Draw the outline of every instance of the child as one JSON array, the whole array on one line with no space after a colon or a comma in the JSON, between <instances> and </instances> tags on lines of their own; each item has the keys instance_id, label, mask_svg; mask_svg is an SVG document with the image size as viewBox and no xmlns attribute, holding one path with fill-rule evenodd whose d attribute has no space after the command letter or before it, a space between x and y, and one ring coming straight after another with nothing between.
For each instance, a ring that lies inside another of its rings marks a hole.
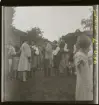
<instances>
[{"instance_id":1,"label":"child","mask_svg":"<svg viewBox=\"0 0 99 105\"><path fill-rule=\"evenodd\" d=\"M21 49L17 46L15 47L16 53L16 54L13 58L13 67L14 73L14 77L17 78L17 73L19 60L20 55L19 50Z\"/></svg>"},{"instance_id":2,"label":"child","mask_svg":"<svg viewBox=\"0 0 99 105\"><path fill-rule=\"evenodd\" d=\"M12 69L13 65L12 62L13 64L13 59L14 55L16 55L15 49L13 45L12 46L12 42L9 42L8 47L7 45L8 51L8 55L9 67L9 72L11 79L12 77L12 70L13 68Z\"/></svg>"},{"instance_id":3,"label":"child","mask_svg":"<svg viewBox=\"0 0 99 105\"><path fill-rule=\"evenodd\" d=\"M92 81L91 76L92 78L90 71L88 60L88 55L89 49L91 42L90 38L88 36L82 35L83 36L79 36L77 42L78 47L79 45L79 49L77 53L75 54L74 59L75 66L77 73L76 88L76 100L83 101L93 100L92 86L91 82L92 84Z\"/></svg>"}]
</instances>

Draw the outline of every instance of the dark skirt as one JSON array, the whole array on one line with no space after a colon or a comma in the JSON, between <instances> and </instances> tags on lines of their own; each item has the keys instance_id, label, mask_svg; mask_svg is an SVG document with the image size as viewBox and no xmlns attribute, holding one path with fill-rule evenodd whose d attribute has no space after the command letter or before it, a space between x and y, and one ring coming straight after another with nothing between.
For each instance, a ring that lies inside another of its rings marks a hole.
<instances>
[{"instance_id":1,"label":"dark skirt","mask_svg":"<svg viewBox=\"0 0 99 105\"><path fill-rule=\"evenodd\" d=\"M55 55L53 59L54 67L54 68L59 69L60 59L61 58L57 55Z\"/></svg>"},{"instance_id":2,"label":"dark skirt","mask_svg":"<svg viewBox=\"0 0 99 105\"><path fill-rule=\"evenodd\" d=\"M32 57L31 66L31 68L38 68L39 62L39 57L35 55Z\"/></svg>"}]
</instances>

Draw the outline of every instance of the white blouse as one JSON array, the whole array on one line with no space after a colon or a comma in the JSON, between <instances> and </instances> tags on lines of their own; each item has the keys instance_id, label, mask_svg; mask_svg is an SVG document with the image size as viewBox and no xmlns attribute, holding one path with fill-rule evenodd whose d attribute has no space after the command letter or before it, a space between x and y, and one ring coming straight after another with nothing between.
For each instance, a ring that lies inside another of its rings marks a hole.
<instances>
[{"instance_id":1,"label":"white blouse","mask_svg":"<svg viewBox=\"0 0 99 105\"><path fill-rule=\"evenodd\" d=\"M60 50L60 47L58 47L54 50L53 51L53 55L57 55Z\"/></svg>"},{"instance_id":2,"label":"white blouse","mask_svg":"<svg viewBox=\"0 0 99 105\"><path fill-rule=\"evenodd\" d=\"M31 47L35 50L35 54L38 55L39 55L39 51L38 46L37 48L35 45Z\"/></svg>"},{"instance_id":3,"label":"white blouse","mask_svg":"<svg viewBox=\"0 0 99 105\"><path fill-rule=\"evenodd\" d=\"M70 51L67 49L67 44L65 42L64 51L66 52Z\"/></svg>"}]
</instances>

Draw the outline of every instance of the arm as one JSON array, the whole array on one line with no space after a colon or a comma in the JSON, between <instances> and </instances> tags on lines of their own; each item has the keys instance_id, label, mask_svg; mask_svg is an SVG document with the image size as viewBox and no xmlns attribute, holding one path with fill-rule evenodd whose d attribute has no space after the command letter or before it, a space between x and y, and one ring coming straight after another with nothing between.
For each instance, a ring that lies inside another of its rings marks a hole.
<instances>
[{"instance_id":1,"label":"arm","mask_svg":"<svg viewBox=\"0 0 99 105\"><path fill-rule=\"evenodd\" d=\"M76 51L76 46L74 44L74 49L73 53L77 52Z\"/></svg>"},{"instance_id":2,"label":"arm","mask_svg":"<svg viewBox=\"0 0 99 105\"><path fill-rule=\"evenodd\" d=\"M84 61L82 60L80 61L79 62L77 66L79 69L80 71L81 69L84 65Z\"/></svg>"},{"instance_id":3,"label":"arm","mask_svg":"<svg viewBox=\"0 0 99 105\"><path fill-rule=\"evenodd\" d=\"M59 53L60 48L58 47L57 46L56 50L53 51L53 55L57 55L58 51Z\"/></svg>"},{"instance_id":4,"label":"arm","mask_svg":"<svg viewBox=\"0 0 99 105\"><path fill-rule=\"evenodd\" d=\"M14 47L11 47L10 52L12 56L16 55L16 52Z\"/></svg>"},{"instance_id":5,"label":"arm","mask_svg":"<svg viewBox=\"0 0 99 105\"><path fill-rule=\"evenodd\" d=\"M21 48L20 47L19 51L16 52L16 54L20 54L22 49L22 45Z\"/></svg>"},{"instance_id":6,"label":"arm","mask_svg":"<svg viewBox=\"0 0 99 105\"><path fill-rule=\"evenodd\" d=\"M75 65L78 69L80 73L81 71L84 66L86 62L84 58L80 53L76 53L76 54L74 57Z\"/></svg>"},{"instance_id":7,"label":"arm","mask_svg":"<svg viewBox=\"0 0 99 105\"><path fill-rule=\"evenodd\" d=\"M88 60L89 65L92 65L93 64L93 60L92 57L89 57Z\"/></svg>"},{"instance_id":8,"label":"arm","mask_svg":"<svg viewBox=\"0 0 99 105\"><path fill-rule=\"evenodd\" d=\"M13 49L13 55L16 55L16 52L14 46Z\"/></svg>"}]
</instances>

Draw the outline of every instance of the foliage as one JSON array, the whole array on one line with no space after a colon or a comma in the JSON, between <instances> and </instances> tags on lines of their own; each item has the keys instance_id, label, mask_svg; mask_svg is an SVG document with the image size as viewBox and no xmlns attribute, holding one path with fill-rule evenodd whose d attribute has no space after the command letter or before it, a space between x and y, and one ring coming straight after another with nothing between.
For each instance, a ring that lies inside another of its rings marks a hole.
<instances>
[{"instance_id":1,"label":"foliage","mask_svg":"<svg viewBox=\"0 0 99 105\"><path fill-rule=\"evenodd\" d=\"M92 31L93 27L93 11L91 11L91 16L90 14L89 18L83 19L81 21L81 25L82 25L84 30L88 30Z\"/></svg>"},{"instance_id":2,"label":"foliage","mask_svg":"<svg viewBox=\"0 0 99 105\"><path fill-rule=\"evenodd\" d=\"M33 41L37 44L39 45L43 45L45 41L48 41L48 39L46 39L43 37L43 33L44 33L39 27L35 27L33 28L29 31L27 31L27 36L29 37L27 37L30 42Z\"/></svg>"},{"instance_id":3,"label":"foliage","mask_svg":"<svg viewBox=\"0 0 99 105\"><path fill-rule=\"evenodd\" d=\"M72 50L74 45L75 43L76 45L77 36L82 35L84 34L88 36L92 39L92 34L93 36L92 31L85 31L81 32L76 30L75 33L69 33L66 35L61 37L60 39L63 38L64 38L64 39L68 46L69 47L67 48Z\"/></svg>"}]
</instances>

